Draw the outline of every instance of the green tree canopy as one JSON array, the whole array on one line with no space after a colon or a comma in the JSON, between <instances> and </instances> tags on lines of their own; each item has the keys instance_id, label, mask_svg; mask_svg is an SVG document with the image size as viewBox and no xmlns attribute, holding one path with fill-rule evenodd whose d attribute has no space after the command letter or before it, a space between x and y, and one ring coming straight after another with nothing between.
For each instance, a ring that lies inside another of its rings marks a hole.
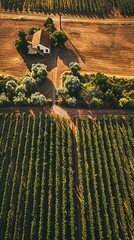
<instances>
[{"instance_id":1,"label":"green tree canopy","mask_svg":"<svg viewBox=\"0 0 134 240\"><path fill-rule=\"evenodd\" d=\"M79 64L80 63L74 62L70 62L69 67L73 75L78 76L79 74L79 72L81 68Z\"/></svg>"},{"instance_id":2,"label":"green tree canopy","mask_svg":"<svg viewBox=\"0 0 134 240\"><path fill-rule=\"evenodd\" d=\"M65 43L67 40L67 35L62 31L55 31L50 35L50 39L53 46L63 47Z\"/></svg>"},{"instance_id":3,"label":"green tree canopy","mask_svg":"<svg viewBox=\"0 0 134 240\"><path fill-rule=\"evenodd\" d=\"M18 35L19 39L18 37L15 42L15 46L18 52L22 55L26 55L28 52L28 48L27 43L26 36L25 32L21 31L19 31Z\"/></svg>"},{"instance_id":4,"label":"green tree canopy","mask_svg":"<svg viewBox=\"0 0 134 240\"><path fill-rule=\"evenodd\" d=\"M31 72L31 76L35 79L38 84L43 82L45 79L47 75L47 66L41 63L36 63L38 64L32 64Z\"/></svg>"},{"instance_id":5,"label":"green tree canopy","mask_svg":"<svg viewBox=\"0 0 134 240\"><path fill-rule=\"evenodd\" d=\"M26 76L23 80L22 82L24 86L29 94L35 92L37 89L37 83L36 82L32 77Z\"/></svg>"},{"instance_id":6,"label":"green tree canopy","mask_svg":"<svg viewBox=\"0 0 134 240\"><path fill-rule=\"evenodd\" d=\"M30 100L30 104L34 106L44 106L45 105L47 101L46 97L42 94L38 93L40 92L36 92L32 94L31 95Z\"/></svg>"},{"instance_id":7,"label":"green tree canopy","mask_svg":"<svg viewBox=\"0 0 134 240\"><path fill-rule=\"evenodd\" d=\"M13 80L11 80L7 82L5 86L5 91L8 98L12 100L12 98L16 95L16 91L17 83Z\"/></svg>"},{"instance_id":8,"label":"green tree canopy","mask_svg":"<svg viewBox=\"0 0 134 240\"><path fill-rule=\"evenodd\" d=\"M64 83L66 88L68 89L70 96L78 97L79 93L81 89L81 85L82 86L80 82L80 81L77 76L70 75L70 77L69 75L65 81L65 83Z\"/></svg>"}]
</instances>

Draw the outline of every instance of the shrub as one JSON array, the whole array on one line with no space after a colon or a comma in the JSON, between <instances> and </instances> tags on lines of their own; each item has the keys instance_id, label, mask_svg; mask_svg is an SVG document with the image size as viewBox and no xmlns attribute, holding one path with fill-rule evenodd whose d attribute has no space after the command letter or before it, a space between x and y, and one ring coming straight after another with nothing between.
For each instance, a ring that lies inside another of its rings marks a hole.
<instances>
[{"instance_id":1,"label":"shrub","mask_svg":"<svg viewBox=\"0 0 134 240\"><path fill-rule=\"evenodd\" d=\"M72 97L73 98L69 98L67 101L67 104L72 107L75 107L76 105L76 98Z\"/></svg>"},{"instance_id":2,"label":"shrub","mask_svg":"<svg viewBox=\"0 0 134 240\"><path fill-rule=\"evenodd\" d=\"M105 94L105 97L108 102L109 100L110 105L112 106L116 106L118 102L117 99L114 94L112 90L110 89L109 88Z\"/></svg>"},{"instance_id":3,"label":"shrub","mask_svg":"<svg viewBox=\"0 0 134 240\"><path fill-rule=\"evenodd\" d=\"M57 90L57 94L63 97L66 97L69 93L68 89L64 87L59 87Z\"/></svg>"},{"instance_id":4,"label":"shrub","mask_svg":"<svg viewBox=\"0 0 134 240\"><path fill-rule=\"evenodd\" d=\"M108 89L108 84L107 80L108 82L108 77L107 76L103 74L98 72L95 77L96 78L96 82L97 84L103 92L106 92Z\"/></svg>"},{"instance_id":5,"label":"shrub","mask_svg":"<svg viewBox=\"0 0 134 240\"><path fill-rule=\"evenodd\" d=\"M39 93L40 92L36 92L32 94L31 95L30 100L30 104L34 106L44 106L47 102L47 100L45 96L44 95Z\"/></svg>"},{"instance_id":6,"label":"shrub","mask_svg":"<svg viewBox=\"0 0 134 240\"><path fill-rule=\"evenodd\" d=\"M26 94L27 92L26 88L24 84L20 84L22 85L18 85L16 88L16 94L23 93L21 94Z\"/></svg>"},{"instance_id":7,"label":"shrub","mask_svg":"<svg viewBox=\"0 0 134 240\"><path fill-rule=\"evenodd\" d=\"M125 98L121 98L119 101L119 106L122 108L134 108L134 99L128 98L130 97L127 98L123 97Z\"/></svg>"},{"instance_id":8,"label":"shrub","mask_svg":"<svg viewBox=\"0 0 134 240\"><path fill-rule=\"evenodd\" d=\"M65 86L68 90L70 95L76 97L78 97L79 93L81 89L81 84L78 78L78 77L71 75L67 77L67 80L66 78L64 85L65 83Z\"/></svg>"},{"instance_id":9,"label":"shrub","mask_svg":"<svg viewBox=\"0 0 134 240\"><path fill-rule=\"evenodd\" d=\"M28 101L24 93L19 92L17 96L13 98L13 104L16 106L24 106L28 105Z\"/></svg>"},{"instance_id":10,"label":"shrub","mask_svg":"<svg viewBox=\"0 0 134 240\"><path fill-rule=\"evenodd\" d=\"M67 40L67 35L62 31L54 31L50 36L51 44L54 46L63 47L65 43Z\"/></svg>"},{"instance_id":11,"label":"shrub","mask_svg":"<svg viewBox=\"0 0 134 240\"><path fill-rule=\"evenodd\" d=\"M4 94L6 93L2 93L0 96L0 107L2 107L10 105L10 101L9 98Z\"/></svg>"},{"instance_id":12,"label":"shrub","mask_svg":"<svg viewBox=\"0 0 134 240\"><path fill-rule=\"evenodd\" d=\"M90 102L90 105L92 109L100 109L104 107L104 101L103 103L102 99L99 99L95 97L94 96Z\"/></svg>"},{"instance_id":13,"label":"shrub","mask_svg":"<svg viewBox=\"0 0 134 240\"><path fill-rule=\"evenodd\" d=\"M80 69L81 69L80 65L76 62L71 62L69 65L69 67L73 75L78 76L79 74Z\"/></svg>"},{"instance_id":14,"label":"shrub","mask_svg":"<svg viewBox=\"0 0 134 240\"><path fill-rule=\"evenodd\" d=\"M6 81L2 80L0 80L0 92L1 94L4 90L6 83Z\"/></svg>"},{"instance_id":15,"label":"shrub","mask_svg":"<svg viewBox=\"0 0 134 240\"><path fill-rule=\"evenodd\" d=\"M13 80L11 80L7 82L5 86L5 91L8 98L12 100L12 98L16 95L16 91L17 83Z\"/></svg>"},{"instance_id":16,"label":"shrub","mask_svg":"<svg viewBox=\"0 0 134 240\"><path fill-rule=\"evenodd\" d=\"M30 94L36 91L37 89L37 83L36 82L32 77L26 76L23 80L22 82L28 93Z\"/></svg>"},{"instance_id":17,"label":"shrub","mask_svg":"<svg viewBox=\"0 0 134 240\"><path fill-rule=\"evenodd\" d=\"M38 64L32 64L31 72L31 76L36 80L37 84L38 84L42 83L45 79L47 75L47 66L41 63L36 63Z\"/></svg>"}]
</instances>

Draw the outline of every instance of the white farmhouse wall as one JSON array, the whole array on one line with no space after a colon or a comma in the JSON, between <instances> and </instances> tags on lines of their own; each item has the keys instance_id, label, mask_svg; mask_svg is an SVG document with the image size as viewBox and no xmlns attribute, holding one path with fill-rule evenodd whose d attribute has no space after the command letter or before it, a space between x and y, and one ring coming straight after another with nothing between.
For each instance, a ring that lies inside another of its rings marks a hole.
<instances>
[{"instance_id":1,"label":"white farmhouse wall","mask_svg":"<svg viewBox=\"0 0 134 240\"><path fill-rule=\"evenodd\" d=\"M37 45L33 47L36 49L38 49L39 46L39 50L42 50L44 54L50 54L50 49L40 44Z\"/></svg>"}]
</instances>

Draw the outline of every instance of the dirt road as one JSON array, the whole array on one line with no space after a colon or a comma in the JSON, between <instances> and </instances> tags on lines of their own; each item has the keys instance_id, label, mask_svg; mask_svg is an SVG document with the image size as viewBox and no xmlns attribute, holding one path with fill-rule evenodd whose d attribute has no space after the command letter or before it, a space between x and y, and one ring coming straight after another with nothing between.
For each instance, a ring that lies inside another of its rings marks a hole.
<instances>
[{"instance_id":1,"label":"dirt road","mask_svg":"<svg viewBox=\"0 0 134 240\"><path fill-rule=\"evenodd\" d=\"M108 18L90 18L85 16L85 17L78 16L66 15L62 15L62 22L81 22L98 23L107 24L126 23L134 23L134 17L126 18L125 18L121 16L114 17ZM4 10L0 9L0 18L3 19L15 19L36 21L43 21L49 16L53 18L54 22L57 21L55 22L59 21L59 16L57 13L56 15L50 14L52 15L41 13L37 13L27 12L29 13L23 12L22 13L18 12L19 13L7 11L5 12Z\"/></svg>"}]
</instances>

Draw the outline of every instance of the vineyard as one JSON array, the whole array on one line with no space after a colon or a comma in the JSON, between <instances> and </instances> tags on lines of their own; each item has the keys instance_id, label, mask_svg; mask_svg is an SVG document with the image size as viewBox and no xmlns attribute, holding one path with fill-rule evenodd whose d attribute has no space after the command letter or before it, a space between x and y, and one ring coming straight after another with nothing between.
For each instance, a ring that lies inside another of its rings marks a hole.
<instances>
[{"instance_id":1,"label":"vineyard","mask_svg":"<svg viewBox=\"0 0 134 240\"><path fill-rule=\"evenodd\" d=\"M117 8L121 14L129 15L133 15L134 13L134 1L132 0L108 0L110 1L104 0L80 0L82 1L76 0L59 0L61 1L55 0L46 0L42 1L36 0L26 0L22 1L22 0L17 1L11 0L1 0L1 4L2 8L12 10L18 11L26 10L50 13L57 13L61 12L65 14L67 13L76 14L81 14L95 16L93 15L102 16L106 16L113 11L113 9Z\"/></svg>"},{"instance_id":2,"label":"vineyard","mask_svg":"<svg viewBox=\"0 0 134 240\"><path fill-rule=\"evenodd\" d=\"M62 239L66 240L71 239L84 240L89 239L128 240L133 238L134 232L134 217L133 213L134 201L134 185L133 181L134 175L133 169L134 159L134 119L133 115L124 117L116 117L106 116L93 120L89 119L81 120L77 118L73 119L73 124L66 119L53 118L52 116L42 113L35 115L25 113L19 114L0 114L0 240L21 240L36 239L41 240Z\"/></svg>"}]
</instances>

